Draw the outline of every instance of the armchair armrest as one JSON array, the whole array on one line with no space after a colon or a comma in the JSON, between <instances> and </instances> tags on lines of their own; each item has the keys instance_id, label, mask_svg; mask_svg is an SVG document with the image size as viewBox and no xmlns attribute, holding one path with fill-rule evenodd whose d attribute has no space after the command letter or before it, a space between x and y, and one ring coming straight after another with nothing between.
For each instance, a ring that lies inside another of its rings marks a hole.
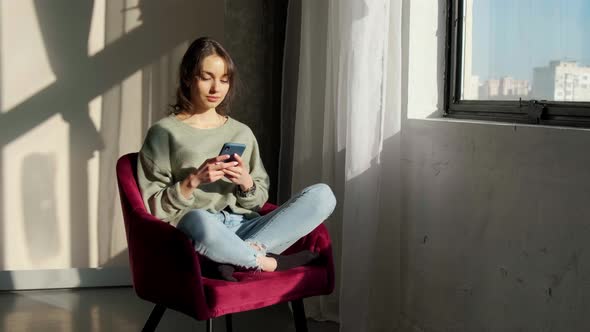
<instances>
[{"instance_id":1,"label":"armchair armrest","mask_svg":"<svg viewBox=\"0 0 590 332\"><path fill-rule=\"evenodd\" d=\"M329 294L334 290L335 284L335 272L332 248L331 239L329 235L327 227L322 223L311 232L297 241L292 246L285 250L284 254L288 255L306 249L320 254L320 258L318 260L318 264L326 268L327 278L327 287L328 291L324 294Z\"/></svg>"},{"instance_id":2,"label":"armchair armrest","mask_svg":"<svg viewBox=\"0 0 590 332\"><path fill-rule=\"evenodd\" d=\"M274 204L266 202L258 212L260 215L264 215L269 213L278 208L278 206Z\"/></svg>"},{"instance_id":3,"label":"armchair armrest","mask_svg":"<svg viewBox=\"0 0 590 332\"><path fill-rule=\"evenodd\" d=\"M333 291L335 274L334 273L334 265L331 239L327 227L322 223L311 232L297 241L290 247L285 250L283 254L287 255L295 253L302 250L308 250L320 253L320 264L326 266L328 277L328 284L331 292ZM266 214L279 207L278 206L267 202L258 212L262 215Z\"/></svg>"},{"instance_id":4,"label":"armchair armrest","mask_svg":"<svg viewBox=\"0 0 590 332\"><path fill-rule=\"evenodd\" d=\"M162 304L193 316L194 312L207 312L208 308L205 301L205 297L201 277L201 270L198 257L188 238L178 229L156 218L143 209L135 209L131 214L128 234L133 234L128 240L131 267L133 271L133 283L138 296L146 300Z\"/></svg>"}]
</instances>

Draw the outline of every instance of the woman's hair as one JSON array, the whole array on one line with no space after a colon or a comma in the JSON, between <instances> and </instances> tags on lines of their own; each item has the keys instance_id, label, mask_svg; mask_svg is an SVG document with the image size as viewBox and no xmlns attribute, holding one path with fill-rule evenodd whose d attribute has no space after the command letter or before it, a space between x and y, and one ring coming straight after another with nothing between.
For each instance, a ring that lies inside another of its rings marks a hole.
<instances>
[{"instance_id":1,"label":"woman's hair","mask_svg":"<svg viewBox=\"0 0 590 332\"><path fill-rule=\"evenodd\" d=\"M192 87L195 81L195 77L200 76L202 68L202 62L207 56L216 55L222 58L226 65L226 72L229 85L229 89L225 98L216 108L218 113L225 115L229 113L229 105L235 96L237 77L237 69L229 54L219 42L207 37L202 37L194 40L185 53L182 59L179 70L179 85L176 92L176 103L171 105L171 113L177 114L183 111L190 111L193 106L191 102L191 95Z\"/></svg>"}]
</instances>

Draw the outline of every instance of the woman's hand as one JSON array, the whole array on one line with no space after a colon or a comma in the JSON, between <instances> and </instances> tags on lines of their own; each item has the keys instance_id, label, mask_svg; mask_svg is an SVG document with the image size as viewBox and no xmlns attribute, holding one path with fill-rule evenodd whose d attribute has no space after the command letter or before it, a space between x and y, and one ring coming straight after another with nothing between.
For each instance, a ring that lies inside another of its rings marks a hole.
<instances>
[{"instance_id":1,"label":"woman's hand","mask_svg":"<svg viewBox=\"0 0 590 332\"><path fill-rule=\"evenodd\" d=\"M234 154L234 157L237 162L237 165L226 168L222 170L225 175L225 177L235 184L240 186L242 191L246 191L252 187L254 183L251 175L247 172L242 159L238 154Z\"/></svg>"},{"instance_id":2,"label":"woman's hand","mask_svg":"<svg viewBox=\"0 0 590 332\"><path fill-rule=\"evenodd\" d=\"M191 196L193 191L201 184L211 183L217 181L226 175L223 170L238 165L238 162L224 162L231 156L227 155L223 155L205 160L201 166L197 170L190 174L184 179L181 187L182 189L182 193L187 199Z\"/></svg>"}]
</instances>

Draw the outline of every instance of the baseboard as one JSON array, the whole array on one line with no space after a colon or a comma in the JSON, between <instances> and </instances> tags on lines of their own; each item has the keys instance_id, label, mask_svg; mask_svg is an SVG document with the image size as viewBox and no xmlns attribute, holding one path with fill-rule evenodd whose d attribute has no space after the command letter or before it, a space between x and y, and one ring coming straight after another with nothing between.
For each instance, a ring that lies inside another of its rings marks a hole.
<instances>
[{"instance_id":1,"label":"baseboard","mask_svg":"<svg viewBox=\"0 0 590 332\"><path fill-rule=\"evenodd\" d=\"M132 279L129 267L106 267L104 268L79 268L63 269L41 270L28 270L0 271L0 291L30 290L41 289L76 288L93 287L101 287L132 286Z\"/></svg>"}]
</instances>

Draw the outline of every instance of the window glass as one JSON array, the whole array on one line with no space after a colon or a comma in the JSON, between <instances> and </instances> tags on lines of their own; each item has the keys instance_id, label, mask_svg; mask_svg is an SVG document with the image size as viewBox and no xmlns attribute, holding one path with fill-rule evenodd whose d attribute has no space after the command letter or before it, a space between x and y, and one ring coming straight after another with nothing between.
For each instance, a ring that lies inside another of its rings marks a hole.
<instances>
[{"instance_id":1,"label":"window glass","mask_svg":"<svg viewBox=\"0 0 590 332\"><path fill-rule=\"evenodd\" d=\"M554 101L590 101L590 0L463 0L463 26L461 58L461 100L509 100L530 99Z\"/></svg>"}]
</instances>

